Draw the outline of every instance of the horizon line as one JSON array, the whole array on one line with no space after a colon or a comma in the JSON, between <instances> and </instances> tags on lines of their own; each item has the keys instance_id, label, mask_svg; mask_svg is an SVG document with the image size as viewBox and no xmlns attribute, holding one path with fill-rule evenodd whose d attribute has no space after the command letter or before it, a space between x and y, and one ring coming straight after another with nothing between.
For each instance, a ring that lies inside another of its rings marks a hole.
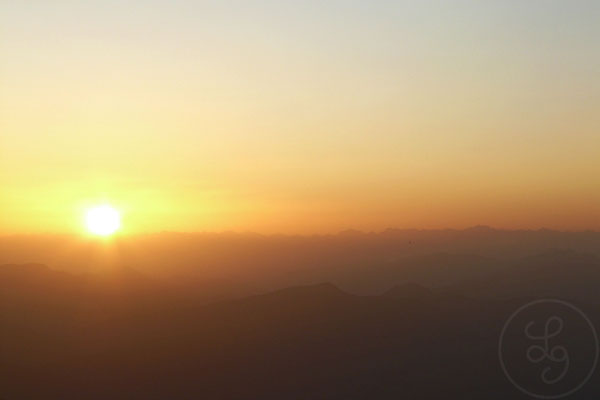
<instances>
[{"instance_id":1,"label":"horizon line","mask_svg":"<svg viewBox=\"0 0 600 400\"><path fill-rule=\"evenodd\" d=\"M266 233L246 230L244 231L229 230L217 231L182 231L166 230L146 232L120 233L113 234L113 238L124 237L133 237L159 235L236 235L240 236L285 237L316 237L339 236L362 235L380 235L395 232L442 232L446 231L463 232L469 231L492 232L543 232L566 233L600 233L600 231L592 228L580 229L557 229L544 227L534 228L499 228L487 225L483 225L479 224L463 228L445 227L447 228L406 228L390 227L380 230L364 230L352 228L343 229L335 232L319 233ZM90 237L90 235L84 233L64 232L18 232L14 233L0 233L0 238L12 237L39 236L86 237Z\"/></svg>"}]
</instances>

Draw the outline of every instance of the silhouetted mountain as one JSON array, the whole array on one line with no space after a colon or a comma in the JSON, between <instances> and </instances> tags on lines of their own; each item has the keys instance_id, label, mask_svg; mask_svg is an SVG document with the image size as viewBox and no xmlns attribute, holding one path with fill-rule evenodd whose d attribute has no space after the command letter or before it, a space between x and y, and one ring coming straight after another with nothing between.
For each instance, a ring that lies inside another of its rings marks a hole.
<instances>
[{"instance_id":1,"label":"silhouetted mountain","mask_svg":"<svg viewBox=\"0 0 600 400\"><path fill-rule=\"evenodd\" d=\"M256 297L199 308L192 305L173 307L167 301L151 310L141 306L106 310L89 306L75 310L62 309L46 310L44 315L33 312L29 321L11 321L11 329L2 333L2 343L12 344L3 348L2 388L9 397L34 399L41 398L135 399L194 398L249 399L338 398L342 399L377 398L421 391L425 398L430 389L426 381L426 369L420 354L415 349L425 344L435 331L454 323L447 317L431 319L431 315L439 312L438 306L420 310L386 297L358 297L343 292L328 283L315 286L292 288ZM471 384L469 379L459 384L454 387ZM33 328L36 335L27 334Z\"/></svg>"},{"instance_id":2,"label":"silhouetted mountain","mask_svg":"<svg viewBox=\"0 0 600 400\"><path fill-rule=\"evenodd\" d=\"M373 294L382 293L397 284L415 282L428 287L450 285L462 280L480 277L515 263L521 258L542 253L555 248L572 249L579 253L589 253L600 257L600 232L565 232L546 230L524 230L512 231L483 227L474 227L466 230L441 230L389 229L380 233L344 232L334 235L293 236L285 235L186 233L165 233L114 238L111 242L102 242L76 237L49 235L0 237L0 264L24 263L30 261L33 254L36 261L75 273L101 272L116 266L129 265L156 281L168 281L186 286L217 287L214 298L222 298L226 295L245 295L274 290L290 286L329 281L350 292L361 294Z\"/></svg>"},{"instance_id":3,"label":"silhouetted mountain","mask_svg":"<svg viewBox=\"0 0 600 400\"><path fill-rule=\"evenodd\" d=\"M70 274L50 269L46 265L34 263L29 263L25 264L12 264L0 265L0 282L8 286L25 284L30 285L40 285L49 286L58 282L62 283L74 277Z\"/></svg>"},{"instance_id":4,"label":"silhouetted mountain","mask_svg":"<svg viewBox=\"0 0 600 400\"><path fill-rule=\"evenodd\" d=\"M345 293L328 283L287 289L268 294L203 307L171 303L167 298L150 309L144 304L131 304L132 299L123 299L127 307L106 309L88 306L82 308L45 310L47 314L30 313L28 320L12 320L8 329L1 332L3 346L0 383L8 398L113 399L215 398L226 399L389 399L395 398L446 399L482 398L489 399L523 398L504 378L497 364L497 338L503 323L515 306L511 303L469 301L440 296L435 301L417 302L402 296L357 296ZM591 384L582 394L589 395L599 386Z\"/></svg>"},{"instance_id":5,"label":"silhouetted mountain","mask_svg":"<svg viewBox=\"0 0 600 400\"><path fill-rule=\"evenodd\" d=\"M31 303L50 303L70 301L71 297L78 296L82 291L86 290L87 284L84 279L62 271L53 270L42 264L29 263L27 264L14 264L0 265L0 303L13 302L17 301Z\"/></svg>"},{"instance_id":6,"label":"silhouetted mountain","mask_svg":"<svg viewBox=\"0 0 600 400\"><path fill-rule=\"evenodd\" d=\"M597 256L571 251L555 250L514 260L490 261L489 257L443 253L415 254L379 264L360 261L340 266L309 267L307 271L282 267L280 273L262 270L262 278L275 275L270 286L296 280L299 284L266 293L209 304L204 293L212 290L207 280L193 281L187 285L154 275L149 279L143 265L75 275L36 264L0 265L0 388L6 399L190 399L201 398L238 399L466 399L527 399L505 377L498 361L498 343L504 324L512 313L530 300L548 296L570 299L599 327L600 303L596 288L600 267ZM374 279L374 274L388 281L389 289L380 295L355 295L319 277L332 277L348 283ZM594 378L570 399L594 399L600 392L600 381ZM572 353L571 360L574 369L592 353ZM581 337L573 334L563 340L576 350ZM410 279L428 281L428 287Z\"/></svg>"}]
</instances>

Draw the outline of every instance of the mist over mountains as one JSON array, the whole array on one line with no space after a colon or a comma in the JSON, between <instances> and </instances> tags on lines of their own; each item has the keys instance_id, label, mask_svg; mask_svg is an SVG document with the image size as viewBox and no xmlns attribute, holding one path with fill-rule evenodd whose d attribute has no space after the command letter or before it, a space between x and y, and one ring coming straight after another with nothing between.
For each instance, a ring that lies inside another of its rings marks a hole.
<instances>
[{"instance_id":1,"label":"mist over mountains","mask_svg":"<svg viewBox=\"0 0 600 400\"><path fill-rule=\"evenodd\" d=\"M0 237L0 263L42 263L54 269L80 274L89 272L102 274L114 268L128 267L152 279L185 285L200 285L206 288L223 288L225 297L236 292L242 294L260 293L290 286L328 281L349 292L360 294L380 294L397 284L413 282L432 287L452 284L460 280L480 278L498 269L510 266L522 258L548 252L567 250L600 256L600 232L563 232L546 230L528 231L509 231L480 226L463 230L403 230L391 229L378 233L367 233L348 231L333 235L295 236L224 233L220 234L200 233L168 233L114 238L109 242L73 236L45 235Z\"/></svg>"},{"instance_id":2,"label":"mist over mountains","mask_svg":"<svg viewBox=\"0 0 600 400\"><path fill-rule=\"evenodd\" d=\"M506 380L498 360L498 339L508 317L522 305L542 297L568 300L587 314L595 326L599 326L600 234L593 232L502 231L482 227L461 231L388 231L377 234L346 232L329 236L270 236L227 234L163 234L117 239L109 244L55 236L0 238L0 399L184 399L207 398L232 399L528 399ZM570 398L587 400L600 394L597 370L587 385ZM585 348L571 356L574 370L593 354ZM576 348L581 336L573 335L564 344Z\"/></svg>"}]
</instances>

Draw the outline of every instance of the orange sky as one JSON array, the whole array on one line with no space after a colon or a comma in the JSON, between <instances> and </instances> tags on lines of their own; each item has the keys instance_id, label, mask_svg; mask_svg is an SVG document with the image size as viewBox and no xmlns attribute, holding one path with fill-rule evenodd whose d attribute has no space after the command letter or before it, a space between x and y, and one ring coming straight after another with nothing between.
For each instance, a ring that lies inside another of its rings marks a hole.
<instances>
[{"instance_id":1,"label":"orange sky","mask_svg":"<svg viewBox=\"0 0 600 400\"><path fill-rule=\"evenodd\" d=\"M423 228L460 227L482 224L511 228L600 229L600 48L591 37L600 37L600 6L587 2L543 3L465 1L458 7L441 2L338 2L332 4L252 1L231 8L221 4L158 0L150 2L30 2L0 4L0 233L81 232L84 208L108 201L123 212L123 232L188 231L330 232L348 228L379 230L390 226Z\"/></svg>"}]
</instances>

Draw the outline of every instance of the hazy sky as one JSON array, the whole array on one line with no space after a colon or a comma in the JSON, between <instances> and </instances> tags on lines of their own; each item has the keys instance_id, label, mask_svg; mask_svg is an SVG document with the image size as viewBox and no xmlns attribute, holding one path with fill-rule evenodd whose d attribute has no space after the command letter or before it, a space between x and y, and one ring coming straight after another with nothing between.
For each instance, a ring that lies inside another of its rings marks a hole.
<instances>
[{"instance_id":1,"label":"hazy sky","mask_svg":"<svg viewBox=\"0 0 600 400\"><path fill-rule=\"evenodd\" d=\"M125 232L172 230L191 231L328 232L352 227L361 229L455 227L483 224L505 227L600 228L600 1L503 0L441 1L158 1L18 1L0 0L0 232L80 232L82 210L89 205L108 201L123 211Z\"/></svg>"}]
</instances>

